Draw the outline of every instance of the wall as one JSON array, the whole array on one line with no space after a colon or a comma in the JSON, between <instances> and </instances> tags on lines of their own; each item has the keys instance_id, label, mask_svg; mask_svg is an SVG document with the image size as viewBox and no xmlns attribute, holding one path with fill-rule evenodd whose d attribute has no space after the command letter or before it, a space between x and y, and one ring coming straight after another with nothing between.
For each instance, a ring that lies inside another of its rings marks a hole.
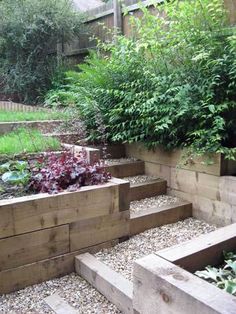
<instances>
[{"instance_id":1,"label":"wall","mask_svg":"<svg viewBox=\"0 0 236 314\"><path fill-rule=\"evenodd\" d=\"M6 293L65 274L73 271L73 261L74 257L84 251L88 251L107 246L112 241L129 235L129 224L130 220L129 205L129 182L117 179L113 179L104 185L84 187L75 192L65 192L55 195L41 194L0 201L0 293Z\"/></svg>"},{"instance_id":2,"label":"wall","mask_svg":"<svg viewBox=\"0 0 236 314\"><path fill-rule=\"evenodd\" d=\"M181 157L183 152L179 150L169 152L159 149L149 151L141 144L126 145L126 152L127 156L137 158L145 161L145 173L152 175L156 175L167 180L168 184L168 192L169 194L178 196L185 200L189 201L193 203L193 216L221 226L236 222L236 177L229 175L236 172L236 163L228 163L220 154L213 157L213 164L209 165L204 164L204 158L199 158L192 160L187 164L183 164Z\"/></svg>"}]
</instances>

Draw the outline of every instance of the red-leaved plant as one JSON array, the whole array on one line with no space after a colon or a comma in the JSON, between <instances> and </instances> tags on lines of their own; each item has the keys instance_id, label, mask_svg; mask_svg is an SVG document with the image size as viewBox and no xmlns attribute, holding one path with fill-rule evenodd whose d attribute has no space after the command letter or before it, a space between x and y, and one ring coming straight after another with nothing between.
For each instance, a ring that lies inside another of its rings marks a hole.
<instances>
[{"instance_id":1,"label":"red-leaved plant","mask_svg":"<svg viewBox=\"0 0 236 314\"><path fill-rule=\"evenodd\" d=\"M29 187L32 191L44 193L44 192L52 194L62 192L63 190L74 191L78 190L80 187L99 184L107 182L112 177L109 173L105 171L104 164L99 161L92 165L89 164L86 159L85 151L82 151L77 157L72 152L67 151L60 154L50 153L32 162L30 166L32 174Z\"/></svg>"}]
</instances>

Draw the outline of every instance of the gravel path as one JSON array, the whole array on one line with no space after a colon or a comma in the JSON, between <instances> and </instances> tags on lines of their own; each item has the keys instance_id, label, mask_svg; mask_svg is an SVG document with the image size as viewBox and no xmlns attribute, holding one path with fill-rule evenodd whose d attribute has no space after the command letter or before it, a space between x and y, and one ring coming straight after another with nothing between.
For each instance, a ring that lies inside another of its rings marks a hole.
<instances>
[{"instance_id":1,"label":"gravel path","mask_svg":"<svg viewBox=\"0 0 236 314\"><path fill-rule=\"evenodd\" d=\"M148 182L154 180L160 180L160 178L154 176L142 175L138 175L136 176L132 176L121 178L123 179L130 182L132 184L143 183Z\"/></svg>"},{"instance_id":2,"label":"gravel path","mask_svg":"<svg viewBox=\"0 0 236 314\"><path fill-rule=\"evenodd\" d=\"M133 158L120 158L118 159L105 159L105 164L109 166L111 166L117 164L131 163L132 162L137 161L137 159Z\"/></svg>"},{"instance_id":3,"label":"gravel path","mask_svg":"<svg viewBox=\"0 0 236 314\"><path fill-rule=\"evenodd\" d=\"M168 247L181 243L208 232L214 231L216 227L199 220L192 218L190 218L183 221L148 230L131 238L127 241L119 244L112 248L103 250L94 255L95 256L128 279L132 281L132 275L133 263L135 260Z\"/></svg>"},{"instance_id":4,"label":"gravel path","mask_svg":"<svg viewBox=\"0 0 236 314\"><path fill-rule=\"evenodd\" d=\"M177 203L179 200L178 198L173 196L167 195L159 195L159 196L148 198L143 199L138 201L132 201L130 204L130 208L131 212L138 212L142 210L149 209L147 208L160 207L165 205L169 205Z\"/></svg>"},{"instance_id":5,"label":"gravel path","mask_svg":"<svg viewBox=\"0 0 236 314\"><path fill-rule=\"evenodd\" d=\"M117 314L121 312L108 301L85 281L74 273L72 274L29 287L14 293L0 296L0 313L20 314L27 313L43 314L46 313L53 313L43 300L46 297L56 292L71 305L78 310L78 314ZM131 281L132 275L133 262L139 258L162 249L185 241L216 229L215 227L195 219L191 218L183 221L149 230L131 238L127 241L119 244L112 248L103 250L97 253L96 257L123 275Z\"/></svg>"},{"instance_id":6,"label":"gravel path","mask_svg":"<svg viewBox=\"0 0 236 314\"><path fill-rule=\"evenodd\" d=\"M54 313L43 300L46 297L57 292L64 300L76 309L78 309L78 314L117 314L121 312L103 296L90 286L85 280L73 273L72 274L56 279L51 280L37 285L31 286L17 292L1 296L0 297L0 314L29 314L27 313L41 314Z\"/></svg>"}]
</instances>

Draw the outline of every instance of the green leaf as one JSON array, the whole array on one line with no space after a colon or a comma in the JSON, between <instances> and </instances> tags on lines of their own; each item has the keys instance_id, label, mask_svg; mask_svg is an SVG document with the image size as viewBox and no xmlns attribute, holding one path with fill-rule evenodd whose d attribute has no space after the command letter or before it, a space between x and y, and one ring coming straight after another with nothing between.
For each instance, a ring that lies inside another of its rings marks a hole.
<instances>
[{"instance_id":1,"label":"green leaf","mask_svg":"<svg viewBox=\"0 0 236 314\"><path fill-rule=\"evenodd\" d=\"M26 184L28 182L29 176L29 172L27 171L7 171L9 172L5 172L2 176L2 181L6 183L15 184Z\"/></svg>"}]
</instances>

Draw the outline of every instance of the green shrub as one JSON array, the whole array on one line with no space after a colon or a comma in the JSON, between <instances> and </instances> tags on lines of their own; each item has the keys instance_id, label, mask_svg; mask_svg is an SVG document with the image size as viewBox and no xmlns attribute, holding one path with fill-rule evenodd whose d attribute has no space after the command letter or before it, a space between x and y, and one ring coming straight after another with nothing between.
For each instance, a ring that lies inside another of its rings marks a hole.
<instances>
[{"instance_id":1,"label":"green shrub","mask_svg":"<svg viewBox=\"0 0 236 314\"><path fill-rule=\"evenodd\" d=\"M4 87L6 93L17 94L23 102L37 101L39 97L52 87L52 78L55 76L60 63L56 56L56 54L51 52L55 50L56 44L60 42L66 43L75 36L77 36L81 27L82 17L74 8L71 0L4 0L0 2L0 71L1 75L0 79L1 83Z\"/></svg>"},{"instance_id":2,"label":"green shrub","mask_svg":"<svg viewBox=\"0 0 236 314\"><path fill-rule=\"evenodd\" d=\"M235 150L236 95L235 91L236 79L236 38L233 28L228 27L227 15L224 8L222 0L185 0L165 3L157 9L166 13L156 17L146 9L142 7L143 15L141 19L131 17L134 35L131 39L119 35L114 43L100 44L98 52L89 56L86 63L80 66L81 73L67 73L67 80L62 89L69 95L75 97L74 101L78 106L89 131L91 139L99 139L98 124L103 123L106 129L107 140L111 141L134 142L143 142L150 148L160 145L167 149L188 147L190 153L198 154L209 153L224 153L227 158L234 159Z\"/></svg>"}]
</instances>

